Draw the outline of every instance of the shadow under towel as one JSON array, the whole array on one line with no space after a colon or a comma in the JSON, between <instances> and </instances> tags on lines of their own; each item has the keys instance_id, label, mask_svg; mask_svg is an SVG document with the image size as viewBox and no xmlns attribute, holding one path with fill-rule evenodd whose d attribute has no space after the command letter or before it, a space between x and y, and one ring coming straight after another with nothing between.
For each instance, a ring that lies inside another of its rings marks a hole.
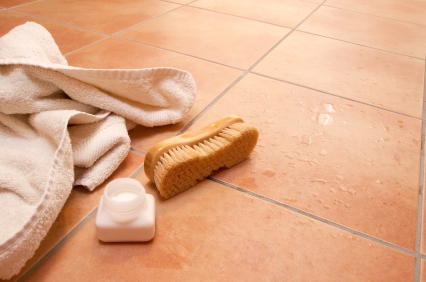
<instances>
[{"instance_id":1,"label":"shadow under towel","mask_svg":"<svg viewBox=\"0 0 426 282\"><path fill-rule=\"evenodd\" d=\"M129 153L130 141L127 130L136 124L152 127L179 122L192 106L195 100L196 86L190 73L172 68L156 68L131 70L85 69L68 66L52 37L46 29L35 23L29 22L15 28L0 38L0 231L0 279L8 279L17 274L38 247L62 208L74 185L82 185L92 190L106 180Z\"/></svg>"}]
</instances>

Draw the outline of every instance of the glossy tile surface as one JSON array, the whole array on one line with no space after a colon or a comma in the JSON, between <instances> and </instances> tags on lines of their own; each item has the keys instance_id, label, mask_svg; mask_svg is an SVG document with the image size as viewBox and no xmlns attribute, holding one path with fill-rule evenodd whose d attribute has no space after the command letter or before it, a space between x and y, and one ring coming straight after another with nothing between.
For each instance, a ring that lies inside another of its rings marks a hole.
<instances>
[{"instance_id":1,"label":"glossy tile surface","mask_svg":"<svg viewBox=\"0 0 426 282\"><path fill-rule=\"evenodd\" d=\"M342 224L403 247L414 250L417 210L417 200L419 173L419 159L421 132L421 123L417 120L347 100L254 75L248 75L208 111L193 127L208 123L233 112L245 118L245 122L255 124L261 132L259 142L251 158L234 168L217 173L213 177ZM245 96L255 92L259 100L245 100Z\"/></svg>"},{"instance_id":2,"label":"glossy tile surface","mask_svg":"<svg viewBox=\"0 0 426 282\"><path fill-rule=\"evenodd\" d=\"M37 1L38 0L0 0L0 9L1 7L2 6L8 8L25 4Z\"/></svg>"},{"instance_id":3,"label":"glossy tile surface","mask_svg":"<svg viewBox=\"0 0 426 282\"><path fill-rule=\"evenodd\" d=\"M190 72L197 84L197 97L194 105L182 121L176 124L153 128L138 126L129 132L133 149L117 171L104 183L91 192L79 187L75 189L35 255L12 281L22 277L30 281L202 281L426 281L426 226L425 167L423 120L424 116L426 33L426 2L422 0L267 0L263 1L175 0L88 1L45 0L0 0L0 36L26 21L34 21L44 26L52 35L71 67L132 69L139 68L172 67ZM147 180L142 167L146 152L156 143L184 131L200 127L233 112L260 129L259 141L250 158L230 169L221 169L191 189L167 201L161 199L153 184ZM156 235L149 243L100 243L96 237L94 211L109 180L134 175L156 199Z\"/></svg>"},{"instance_id":4,"label":"glossy tile surface","mask_svg":"<svg viewBox=\"0 0 426 282\"><path fill-rule=\"evenodd\" d=\"M50 280L54 281L68 276L70 281L93 280L133 280L142 279L148 281L170 281L170 277L177 281L209 281L213 280L238 281L258 281L259 277L271 281L301 281L307 276L316 277L317 281L362 281L370 278L376 281L395 281L407 278L412 278L413 258L399 252L387 249L377 244L304 217L260 200L209 181L205 181L197 187L166 202L157 201L156 234L153 240L147 243L101 243L97 240L93 219L46 263L34 273L28 281ZM335 275L334 268L346 269L339 275ZM74 260L75 256L84 256L86 260ZM250 226L263 226L254 231ZM302 264L303 272L299 271Z\"/></svg>"},{"instance_id":5,"label":"glossy tile surface","mask_svg":"<svg viewBox=\"0 0 426 282\"><path fill-rule=\"evenodd\" d=\"M187 7L183 7L172 12L141 25L119 34L119 36L125 38L175 51L224 64L228 66L246 69L256 62L260 57L277 43L282 38L288 33L289 29L275 26L250 20L195 8ZM253 48L247 48L247 46L253 46Z\"/></svg>"},{"instance_id":6,"label":"glossy tile surface","mask_svg":"<svg viewBox=\"0 0 426 282\"><path fill-rule=\"evenodd\" d=\"M424 282L426 281L426 262L423 258L421 261L421 266L422 272L421 281Z\"/></svg>"},{"instance_id":7,"label":"glossy tile surface","mask_svg":"<svg viewBox=\"0 0 426 282\"><path fill-rule=\"evenodd\" d=\"M301 32L294 32L253 69L253 72L280 79L326 92L401 113L418 118L422 117L422 106L424 82L424 61L348 43Z\"/></svg>"},{"instance_id":8,"label":"glossy tile surface","mask_svg":"<svg viewBox=\"0 0 426 282\"><path fill-rule=\"evenodd\" d=\"M318 4L309 3L297 0L288 0L284 1L274 0L263 1L261 2L253 0L246 1L242 0L234 1L219 0L221 1L207 0L200 0L190 4L193 6L205 9L224 13L243 17L259 21L282 26L292 28L296 26L301 21L311 13L314 9L318 7Z\"/></svg>"},{"instance_id":9,"label":"glossy tile surface","mask_svg":"<svg viewBox=\"0 0 426 282\"><path fill-rule=\"evenodd\" d=\"M423 1L418 1L408 0L404 1L396 0L377 0L373 1L365 0L326 0L325 5L367 14L408 22L426 25L426 3Z\"/></svg>"},{"instance_id":10,"label":"glossy tile surface","mask_svg":"<svg viewBox=\"0 0 426 282\"><path fill-rule=\"evenodd\" d=\"M109 34L112 34L158 15L179 7L179 5L163 1L147 0L134 0L126 1L126 5L122 5L122 3L118 1L86 0L76 2L63 0L46 0L19 7L15 10L38 16L63 22L69 24L84 28Z\"/></svg>"},{"instance_id":11,"label":"glossy tile surface","mask_svg":"<svg viewBox=\"0 0 426 282\"><path fill-rule=\"evenodd\" d=\"M424 59L426 54L426 25L414 24L349 11L328 7L321 7L305 22L298 28L299 30L359 44L379 49Z\"/></svg>"},{"instance_id":12,"label":"glossy tile surface","mask_svg":"<svg viewBox=\"0 0 426 282\"><path fill-rule=\"evenodd\" d=\"M9 10L0 11L0 36L5 34L15 27L29 21L38 23L45 27L52 35L61 52L64 54L68 53L104 38L105 36L100 34L62 24L52 21L42 19L26 15Z\"/></svg>"}]
</instances>

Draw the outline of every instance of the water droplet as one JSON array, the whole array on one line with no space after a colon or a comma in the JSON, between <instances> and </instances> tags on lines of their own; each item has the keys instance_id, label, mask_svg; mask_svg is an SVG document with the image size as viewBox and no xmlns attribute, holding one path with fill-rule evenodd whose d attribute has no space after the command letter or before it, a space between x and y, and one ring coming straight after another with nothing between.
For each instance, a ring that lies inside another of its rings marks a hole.
<instances>
[{"instance_id":1,"label":"water droplet","mask_svg":"<svg viewBox=\"0 0 426 282\"><path fill-rule=\"evenodd\" d=\"M348 192L353 195L357 194L356 193L356 190L351 188L347 190L349 191Z\"/></svg>"},{"instance_id":2,"label":"water droplet","mask_svg":"<svg viewBox=\"0 0 426 282\"><path fill-rule=\"evenodd\" d=\"M313 133L304 133L306 134L301 134L297 136L299 140L299 144L304 144L308 145L311 144L312 140L312 137Z\"/></svg>"},{"instance_id":3,"label":"water droplet","mask_svg":"<svg viewBox=\"0 0 426 282\"><path fill-rule=\"evenodd\" d=\"M326 111L330 113L334 113L335 111L332 105L330 104L323 103L323 107L324 106Z\"/></svg>"},{"instance_id":4,"label":"water droplet","mask_svg":"<svg viewBox=\"0 0 426 282\"><path fill-rule=\"evenodd\" d=\"M272 177L276 175L276 173L272 171L268 170L267 170L262 173L262 174L269 177Z\"/></svg>"},{"instance_id":5,"label":"water droplet","mask_svg":"<svg viewBox=\"0 0 426 282\"><path fill-rule=\"evenodd\" d=\"M326 114L318 113L317 115L312 117L311 119L315 122L321 125L328 125L332 124L333 120L332 116L328 114Z\"/></svg>"},{"instance_id":6,"label":"water droplet","mask_svg":"<svg viewBox=\"0 0 426 282\"><path fill-rule=\"evenodd\" d=\"M389 131L389 127L387 126L385 126L383 127L385 131Z\"/></svg>"},{"instance_id":7,"label":"water droplet","mask_svg":"<svg viewBox=\"0 0 426 282\"><path fill-rule=\"evenodd\" d=\"M312 179L309 181L314 182L319 182L325 184L326 184L327 181L324 179Z\"/></svg>"}]
</instances>

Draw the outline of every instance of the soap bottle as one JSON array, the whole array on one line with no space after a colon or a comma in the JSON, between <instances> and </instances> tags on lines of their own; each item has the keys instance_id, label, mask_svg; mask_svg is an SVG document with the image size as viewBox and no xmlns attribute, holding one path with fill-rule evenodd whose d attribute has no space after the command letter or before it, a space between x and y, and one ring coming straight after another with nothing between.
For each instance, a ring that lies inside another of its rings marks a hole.
<instances>
[{"instance_id":1,"label":"soap bottle","mask_svg":"<svg viewBox=\"0 0 426 282\"><path fill-rule=\"evenodd\" d=\"M100 200L95 223L98 239L104 242L134 242L149 241L154 237L155 227L155 201L153 196L146 193L144 188L139 181L129 178L121 178L111 181L105 188L104 193Z\"/></svg>"}]
</instances>

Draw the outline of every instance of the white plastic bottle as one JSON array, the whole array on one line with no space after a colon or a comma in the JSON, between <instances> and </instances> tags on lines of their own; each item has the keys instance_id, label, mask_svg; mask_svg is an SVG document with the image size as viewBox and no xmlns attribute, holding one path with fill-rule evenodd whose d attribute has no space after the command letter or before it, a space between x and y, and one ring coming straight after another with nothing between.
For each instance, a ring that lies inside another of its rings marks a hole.
<instances>
[{"instance_id":1,"label":"white plastic bottle","mask_svg":"<svg viewBox=\"0 0 426 282\"><path fill-rule=\"evenodd\" d=\"M99 203L96 219L96 227L98 239L105 242L125 242L148 241L154 237L155 229L155 201L153 196L146 193L144 187L137 180L129 178L122 178L111 181L106 187Z\"/></svg>"}]
</instances>

